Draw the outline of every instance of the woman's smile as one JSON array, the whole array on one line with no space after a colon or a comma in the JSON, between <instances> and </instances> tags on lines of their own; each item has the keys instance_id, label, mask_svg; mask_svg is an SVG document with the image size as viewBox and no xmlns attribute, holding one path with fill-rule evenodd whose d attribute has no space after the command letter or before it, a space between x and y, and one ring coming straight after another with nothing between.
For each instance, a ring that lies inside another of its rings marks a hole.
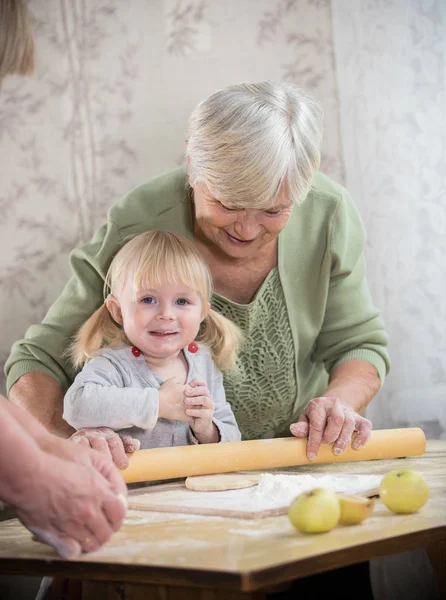
<instances>
[{"instance_id":1,"label":"woman's smile","mask_svg":"<svg viewBox=\"0 0 446 600\"><path fill-rule=\"evenodd\" d=\"M252 244L255 240L257 238L254 238L250 240L243 240L233 236L226 231L225 231L230 241L235 244L242 245L246 246Z\"/></svg>"}]
</instances>

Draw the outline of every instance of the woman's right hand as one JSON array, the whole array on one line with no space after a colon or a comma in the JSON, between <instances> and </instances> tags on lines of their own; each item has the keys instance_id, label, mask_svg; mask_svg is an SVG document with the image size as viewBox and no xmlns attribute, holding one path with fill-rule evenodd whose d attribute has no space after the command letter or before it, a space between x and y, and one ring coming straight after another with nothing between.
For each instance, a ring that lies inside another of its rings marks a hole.
<instances>
[{"instance_id":1,"label":"woman's right hand","mask_svg":"<svg viewBox=\"0 0 446 600\"><path fill-rule=\"evenodd\" d=\"M125 453L132 453L140 448L140 442L128 435L121 436L112 429L105 427L97 427L93 428L82 428L72 435L69 439L75 443L92 448L110 456L115 464L120 469L125 469L128 465L128 459Z\"/></svg>"}]
</instances>

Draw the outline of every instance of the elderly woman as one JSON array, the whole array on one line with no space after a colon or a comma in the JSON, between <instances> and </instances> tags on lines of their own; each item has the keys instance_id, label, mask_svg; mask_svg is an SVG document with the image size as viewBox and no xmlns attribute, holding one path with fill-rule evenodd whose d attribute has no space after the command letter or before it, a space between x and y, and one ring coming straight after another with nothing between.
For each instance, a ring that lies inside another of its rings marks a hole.
<instances>
[{"instance_id":1,"label":"elderly woman","mask_svg":"<svg viewBox=\"0 0 446 600\"><path fill-rule=\"evenodd\" d=\"M108 219L91 241L71 254L73 275L41 324L30 327L24 339L14 345L6 367L10 399L26 408L49 428L61 431L62 397L76 375L65 356L68 343L80 326L103 301L104 276L115 253L127 237L151 229L173 230L191 239L210 265L214 281L213 307L239 325L247 337L238 361L239 371L225 378L225 388L244 439L267 438L292 435L308 438L307 455L313 460L321 443L331 443L335 454L341 454L354 436L355 449L367 443L372 424L361 415L382 384L389 369L386 331L368 290L363 251L365 233L358 212L347 191L319 171L322 119L320 107L307 94L289 83L236 84L216 92L200 103L190 116L185 168L176 169L138 187L110 209ZM120 438L108 429L78 431L75 436L97 448L110 451L119 467L127 464Z\"/></svg>"}]
</instances>

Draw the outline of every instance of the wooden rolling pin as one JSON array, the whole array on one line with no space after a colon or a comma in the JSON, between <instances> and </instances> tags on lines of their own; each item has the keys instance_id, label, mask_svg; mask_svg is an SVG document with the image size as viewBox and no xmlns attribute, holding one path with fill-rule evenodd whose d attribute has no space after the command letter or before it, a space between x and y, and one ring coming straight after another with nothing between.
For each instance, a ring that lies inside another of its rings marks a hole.
<instances>
[{"instance_id":1,"label":"wooden rolling pin","mask_svg":"<svg viewBox=\"0 0 446 600\"><path fill-rule=\"evenodd\" d=\"M425 452L426 440L424 433L421 428L404 428L372 431L371 438L363 448L356 450L349 445L342 455L333 454L331 445L321 445L317 458L310 462L306 455L307 440L290 437L260 440L158 448L137 451L129 456L129 465L122 473L126 483L182 478L189 476L232 472L242 470L258 470L317 463L331 463L419 456Z\"/></svg>"}]
</instances>

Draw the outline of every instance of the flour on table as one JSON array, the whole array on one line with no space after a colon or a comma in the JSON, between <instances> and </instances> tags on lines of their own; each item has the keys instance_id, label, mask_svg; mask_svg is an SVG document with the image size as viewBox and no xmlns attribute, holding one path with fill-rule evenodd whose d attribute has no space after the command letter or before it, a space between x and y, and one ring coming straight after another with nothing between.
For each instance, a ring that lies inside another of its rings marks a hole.
<instances>
[{"instance_id":1,"label":"flour on table","mask_svg":"<svg viewBox=\"0 0 446 600\"><path fill-rule=\"evenodd\" d=\"M182 489L158 490L147 493L129 497L129 507L132 509L154 511L168 511L178 513L229 516L253 518L263 512L260 516L270 516L274 514L285 514L289 506L298 494L319 487L323 487L331 489L336 492L349 493L362 493L378 487L382 479L382 475L321 475L293 474L289 475L262 473L257 486L248 488L225 491L192 491L186 488Z\"/></svg>"},{"instance_id":2,"label":"flour on table","mask_svg":"<svg viewBox=\"0 0 446 600\"><path fill-rule=\"evenodd\" d=\"M353 494L379 487L382 477L377 475L325 475L316 477L311 475L276 475L266 473L261 476L259 484L253 493L256 502L263 503L261 502L284 504L290 504L295 498L299 494L317 487L322 487L330 489L336 492L340 492L348 494Z\"/></svg>"},{"instance_id":3,"label":"flour on table","mask_svg":"<svg viewBox=\"0 0 446 600\"><path fill-rule=\"evenodd\" d=\"M148 512L144 510L136 510L130 509L123 522L123 525L133 525L137 526L144 525L150 525L162 522L162 523L166 523L178 520L178 515L174 513L164 512ZM188 514L186 517L181 518L182 523L187 522L198 522L207 520L207 516L195 514ZM223 517L213 517L217 520L221 520Z\"/></svg>"}]
</instances>

